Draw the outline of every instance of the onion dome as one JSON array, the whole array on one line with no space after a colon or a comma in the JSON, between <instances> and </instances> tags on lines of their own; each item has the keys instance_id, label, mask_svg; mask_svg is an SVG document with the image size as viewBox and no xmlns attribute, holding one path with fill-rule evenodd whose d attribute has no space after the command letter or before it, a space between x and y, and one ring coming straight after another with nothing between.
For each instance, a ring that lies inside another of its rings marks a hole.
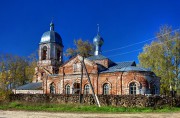
<instances>
[{"instance_id":1,"label":"onion dome","mask_svg":"<svg viewBox=\"0 0 180 118\"><path fill-rule=\"evenodd\" d=\"M95 46L95 50L94 55L98 55L101 54L101 46L103 45L104 41L102 37L100 36L99 29L99 24L98 27L98 32L96 36L94 37L93 42Z\"/></svg>"},{"instance_id":2,"label":"onion dome","mask_svg":"<svg viewBox=\"0 0 180 118\"><path fill-rule=\"evenodd\" d=\"M48 31L44 33L43 34L41 38L40 44L43 43L55 43L59 44L63 46L62 42L62 38L61 37L58 33L54 31L54 25L51 21L50 26L50 31Z\"/></svg>"},{"instance_id":3,"label":"onion dome","mask_svg":"<svg viewBox=\"0 0 180 118\"><path fill-rule=\"evenodd\" d=\"M103 38L101 37L99 33L98 32L97 36L94 37L93 42L95 46L98 45L98 46L102 46L104 42Z\"/></svg>"}]
</instances>

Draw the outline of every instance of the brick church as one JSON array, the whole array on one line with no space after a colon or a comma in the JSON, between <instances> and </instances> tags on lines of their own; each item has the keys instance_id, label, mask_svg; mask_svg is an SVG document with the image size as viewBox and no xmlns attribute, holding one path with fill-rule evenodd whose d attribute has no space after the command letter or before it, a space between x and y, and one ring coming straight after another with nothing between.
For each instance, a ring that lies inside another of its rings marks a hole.
<instances>
[{"instance_id":1,"label":"brick church","mask_svg":"<svg viewBox=\"0 0 180 118\"><path fill-rule=\"evenodd\" d=\"M95 94L113 95L136 94L160 94L160 78L156 76L153 72L147 69L137 66L135 62L133 61L116 63L101 54L101 46L103 45L104 41L98 32L96 36L94 37L93 41L95 48L94 56L89 57L83 59L83 56L78 55L72 58L65 62L63 62L63 44L61 36L54 30L54 25L52 22L50 25L50 31L45 32L42 36L39 45L39 58L35 72L34 78L32 83L16 88L16 93L25 93L58 94L81 94L92 94L92 90L90 84L88 80L88 75ZM88 72L86 74L85 69L82 64L82 59Z\"/></svg>"}]
</instances>

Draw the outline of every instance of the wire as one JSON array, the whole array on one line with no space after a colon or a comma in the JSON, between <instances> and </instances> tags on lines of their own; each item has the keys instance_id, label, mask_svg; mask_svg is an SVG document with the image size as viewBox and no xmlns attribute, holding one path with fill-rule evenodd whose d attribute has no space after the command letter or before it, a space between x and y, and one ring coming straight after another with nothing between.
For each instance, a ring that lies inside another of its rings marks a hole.
<instances>
[{"instance_id":1,"label":"wire","mask_svg":"<svg viewBox=\"0 0 180 118\"><path fill-rule=\"evenodd\" d=\"M113 55L108 56L108 57L112 57L126 54L138 51L143 50L141 49L137 49L132 51L131 51L119 54ZM180 38L180 37L176 37L176 38L171 39L167 41L163 41L165 42L168 42L174 40L178 38ZM163 43L158 43L151 46L155 46L160 44L163 45L165 44Z\"/></svg>"},{"instance_id":2,"label":"wire","mask_svg":"<svg viewBox=\"0 0 180 118\"><path fill-rule=\"evenodd\" d=\"M138 49L136 50L135 50L123 53L115 55L111 55L107 57L112 57L122 55L134 52L141 50L143 49Z\"/></svg>"},{"instance_id":3,"label":"wire","mask_svg":"<svg viewBox=\"0 0 180 118\"><path fill-rule=\"evenodd\" d=\"M105 51L103 51L103 53L108 52L109 52L122 49L126 48L139 44L152 40L160 37L161 36L163 36L176 31L180 30L180 29L177 29L172 31L159 36L154 37L143 41L132 44L122 47L109 50Z\"/></svg>"}]
</instances>

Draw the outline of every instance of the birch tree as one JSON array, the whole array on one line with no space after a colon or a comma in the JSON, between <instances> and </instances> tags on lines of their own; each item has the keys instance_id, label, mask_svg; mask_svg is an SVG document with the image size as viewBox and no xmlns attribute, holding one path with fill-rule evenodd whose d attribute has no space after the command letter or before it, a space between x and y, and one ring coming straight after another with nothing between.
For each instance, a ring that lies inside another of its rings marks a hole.
<instances>
[{"instance_id":1,"label":"birch tree","mask_svg":"<svg viewBox=\"0 0 180 118\"><path fill-rule=\"evenodd\" d=\"M154 72L155 72L157 76L161 77L161 93L165 94L169 93L170 90L177 90L178 86L179 86L178 82L180 78L179 79L180 71L180 32L178 31L172 32L172 28L168 26L163 26L157 34L157 40L152 42L149 46L148 44L143 47L143 52L139 54L138 59L139 57L140 65L144 67L149 68Z\"/></svg>"}]
</instances>

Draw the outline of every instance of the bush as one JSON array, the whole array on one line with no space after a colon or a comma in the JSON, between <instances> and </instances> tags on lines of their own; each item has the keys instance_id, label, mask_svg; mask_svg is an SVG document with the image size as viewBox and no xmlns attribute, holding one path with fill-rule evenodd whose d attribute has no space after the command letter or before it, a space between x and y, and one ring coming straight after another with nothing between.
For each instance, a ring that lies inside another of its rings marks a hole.
<instances>
[{"instance_id":1,"label":"bush","mask_svg":"<svg viewBox=\"0 0 180 118\"><path fill-rule=\"evenodd\" d=\"M11 91L7 90L9 91L0 89L0 103L7 101L9 101L9 96L11 93Z\"/></svg>"},{"instance_id":2,"label":"bush","mask_svg":"<svg viewBox=\"0 0 180 118\"><path fill-rule=\"evenodd\" d=\"M178 89L177 90L177 96L180 96L180 88Z\"/></svg>"}]
</instances>

